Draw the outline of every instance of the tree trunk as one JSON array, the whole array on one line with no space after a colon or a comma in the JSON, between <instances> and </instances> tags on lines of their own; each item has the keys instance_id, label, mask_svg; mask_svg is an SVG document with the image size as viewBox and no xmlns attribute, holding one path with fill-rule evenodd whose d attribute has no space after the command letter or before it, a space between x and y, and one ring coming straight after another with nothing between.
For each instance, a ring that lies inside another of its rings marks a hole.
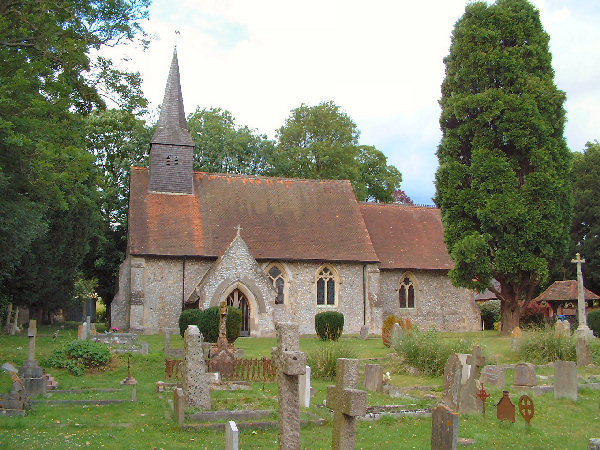
<instances>
[{"instance_id":1,"label":"tree trunk","mask_svg":"<svg viewBox=\"0 0 600 450\"><path fill-rule=\"evenodd\" d=\"M501 319L500 332L503 336L511 333L513 329L519 326L521 313L521 309L516 298L511 301L501 301Z\"/></svg>"},{"instance_id":2,"label":"tree trunk","mask_svg":"<svg viewBox=\"0 0 600 450\"><path fill-rule=\"evenodd\" d=\"M10 322L12 314L13 306L13 304L9 302L8 309L5 324L4 332L7 334L9 334L10 330L10 326L11 322Z\"/></svg>"}]
</instances>

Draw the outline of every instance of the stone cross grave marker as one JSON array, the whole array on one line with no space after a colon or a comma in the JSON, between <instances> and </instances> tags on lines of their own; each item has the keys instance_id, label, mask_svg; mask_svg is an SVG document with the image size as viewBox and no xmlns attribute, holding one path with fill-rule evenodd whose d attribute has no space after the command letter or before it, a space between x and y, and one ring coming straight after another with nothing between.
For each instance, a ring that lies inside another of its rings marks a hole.
<instances>
[{"instance_id":1,"label":"stone cross grave marker","mask_svg":"<svg viewBox=\"0 0 600 450\"><path fill-rule=\"evenodd\" d=\"M183 425L185 416L185 396L182 388L175 388L173 392L173 397L174 413L175 419L180 427Z\"/></svg>"},{"instance_id":2,"label":"stone cross grave marker","mask_svg":"<svg viewBox=\"0 0 600 450\"><path fill-rule=\"evenodd\" d=\"M277 322L275 325L277 341L277 347L272 349L273 360L277 369L278 393L278 401L279 411L278 418L279 448L288 450L300 449L300 423L299 392L299 376L306 373L306 355L300 351L298 323L288 322Z\"/></svg>"},{"instance_id":3,"label":"stone cross grave marker","mask_svg":"<svg viewBox=\"0 0 600 450\"><path fill-rule=\"evenodd\" d=\"M196 325L189 325L184 334L184 353L183 370L184 380L183 387L185 395L186 405L190 407L195 407L203 409L210 409L211 405L210 394L210 388L206 374L206 368L202 346L203 342L203 337Z\"/></svg>"},{"instance_id":4,"label":"stone cross grave marker","mask_svg":"<svg viewBox=\"0 0 600 450\"><path fill-rule=\"evenodd\" d=\"M457 448L458 436L458 427L459 417L457 413L452 412L449 408L444 405L439 405L433 410L432 417L432 433L431 446L432 450L454 450Z\"/></svg>"},{"instance_id":5,"label":"stone cross grave marker","mask_svg":"<svg viewBox=\"0 0 600 450\"><path fill-rule=\"evenodd\" d=\"M356 417L363 416L366 414L366 401L367 395L366 391L358 390L358 373L359 359L338 358L337 362L336 371L336 386L328 386L327 395L327 406L334 411L334 417L332 437L332 450L347 450L355 448Z\"/></svg>"},{"instance_id":6,"label":"stone cross grave marker","mask_svg":"<svg viewBox=\"0 0 600 450\"><path fill-rule=\"evenodd\" d=\"M19 369L19 375L27 391L31 395L35 395L45 393L47 388L47 382L43 375L43 369L40 367L35 359L35 342L37 334L37 327L36 320L30 320L29 322L28 335L29 339L28 358Z\"/></svg>"},{"instance_id":7,"label":"stone cross grave marker","mask_svg":"<svg viewBox=\"0 0 600 450\"><path fill-rule=\"evenodd\" d=\"M457 355L462 366L462 369L461 384L465 384L469 378L471 373L471 368L470 364L467 364L467 357L471 356L468 354L457 353Z\"/></svg>"},{"instance_id":8,"label":"stone cross grave marker","mask_svg":"<svg viewBox=\"0 0 600 450\"><path fill-rule=\"evenodd\" d=\"M467 362L471 367L471 371L470 378L479 379L481 371L481 369L485 364L485 359L482 354L481 347L477 345L472 348L472 354L467 357Z\"/></svg>"},{"instance_id":9,"label":"stone cross grave marker","mask_svg":"<svg viewBox=\"0 0 600 450\"><path fill-rule=\"evenodd\" d=\"M586 339L593 338L593 332L589 328L587 324L586 308L584 286L582 269L581 265L586 262L585 259L581 258L579 253L576 253L576 258L571 260L571 262L577 265L577 281L578 301L578 305L577 309L578 313L578 324L577 332L578 336L586 338Z\"/></svg>"},{"instance_id":10,"label":"stone cross grave marker","mask_svg":"<svg viewBox=\"0 0 600 450\"><path fill-rule=\"evenodd\" d=\"M364 377L363 386L367 391L383 392L383 366L378 364L367 364L365 367L365 373Z\"/></svg>"},{"instance_id":11,"label":"stone cross grave marker","mask_svg":"<svg viewBox=\"0 0 600 450\"><path fill-rule=\"evenodd\" d=\"M300 406L308 408L310 406L310 402L311 394L310 396L311 386L311 367L307 365L305 368L305 374L299 375L299 398Z\"/></svg>"},{"instance_id":12,"label":"stone cross grave marker","mask_svg":"<svg viewBox=\"0 0 600 450\"><path fill-rule=\"evenodd\" d=\"M590 346L589 341L585 338L580 336L577 340L577 344L576 348L577 352L577 366L582 367L587 366L591 364L591 357Z\"/></svg>"},{"instance_id":13,"label":"stone cross grave marker","mask_svg":"<svg viewBox=\"0 0 600 450\"><path fill-rule=\"evenodd\" d=\"M462 364L459 359L458 355L455 353L449 356L444 369L444 378L442 398L443 403L447 405L452 411L459 411L459 395L461 386L462 370Z\"/></svg>"},{"instance_id":14,"label":"stone cross grave marker","mask_svg":"<svg viewBox=\"0 0 600 450\"><path fill-rule=\"evenodd\" d=\"M554 379L554 399L567 398L577 402L578 394L578 390L577 367L575 362L571 361L554 361L554 368L555 372Z\"/></svg>"},{"instance_id":15,"label":"stone cross grave marker","mask_svg":"<svg viewBox=\"0 0 600 450\"><path fill-rule=\"evenodd\" d=\"M225 450L239 450L239 432L236 423L233 421L228 421L225 428L226 432L226 441Z\"/></svg>"}]
</instances>

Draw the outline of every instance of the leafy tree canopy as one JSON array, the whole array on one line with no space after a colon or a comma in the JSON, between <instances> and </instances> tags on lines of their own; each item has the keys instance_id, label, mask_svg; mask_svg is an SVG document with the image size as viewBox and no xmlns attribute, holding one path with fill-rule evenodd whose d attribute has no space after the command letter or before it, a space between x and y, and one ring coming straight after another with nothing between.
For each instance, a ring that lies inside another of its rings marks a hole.
<instances>
[{"instance_id":1,"label":"leafy tree canopy","mask_svg":"<svg viewBox=\"0 0 600 450\"><path fill-rule=\"evenodd\" d=\"M271 159L271 174L282 176L315 179L347 179L352 182L357 198L362 201L369 199L386 202L393 201L392 193L400 186L401 175L397 168L388 164L385 155L374 147L359 145L359 131L353 120L335 104L331 101L323 102L316 106L303 105L293 110L283 126L277 132L277 147Z\"/></svg>"},{"instance_id":2,"label":"leafy tree canopy","mask_svg":"<svg viewBox=\"0 0 600 450\"><path fill-rule=\"evenodd\" d=\"M549 37L542 28L538 12L527 0L499 0L491 5L481 2L469 4L455 26L449 55L445 58L446 74L442 87L440 124L443 136L437 152L440 165L436 175L436 203L441 207L447 245L455 264L450 276L455 285L484 291L494 276L502 286L496 293L502 302L502 331L507 332L518 325L521 311L533 297L540 282L546 279L553 268L563 260L569 245L568 231L572 213L572 198L569 177L571 155L563 138L565 94L556 88L548 45Z\"/></svg>"},{"instance_id":3,"label":"leafy tree canopy","mask_svg":"<svg viewBox=\"0 0 600 450\"><path fill-rule=\"evenodd\" d=\"M584 266L584 274L586 287L596 293L600 293L600 152L600 143L596 141L587 143L583 153L574 152L573 175L574 205L574 217L571 229L571 237L574 247L572 254L578 252L587 260ZM573 268L573 263L568 266Z\"/></svg>"}]
</instances>

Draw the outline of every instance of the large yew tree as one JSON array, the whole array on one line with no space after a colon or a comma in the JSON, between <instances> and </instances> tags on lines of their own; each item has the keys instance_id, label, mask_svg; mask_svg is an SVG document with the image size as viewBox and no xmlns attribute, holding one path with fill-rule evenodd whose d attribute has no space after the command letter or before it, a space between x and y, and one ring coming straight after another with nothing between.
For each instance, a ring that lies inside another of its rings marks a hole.
<instances>
[{"instance_id":1,"label":"large yew tree","mask_svg":"<svg viewBox=\"0 0 600 450\"><path fill-rule=\"evenodd\" d=\"M541 24L538 11L526 0L499 0L491 5L481 2L470 4L454 27L449 55L445 58L446 74L442 87L440 124L443 136L437 152L440 165L436 175L436 202L441 209L447 246L455 265L449 274L455 285L482 291L489 287L492 277L499 281L500 289L491 288L501 301L502 334L518 326L521 313L534 296L539 285L565 256L569 245L569 229L573 203L569 177L570 154L563 136L565 113L563 106L566 95L555 86L548 36Z\"/></svg>"}]
</instances>

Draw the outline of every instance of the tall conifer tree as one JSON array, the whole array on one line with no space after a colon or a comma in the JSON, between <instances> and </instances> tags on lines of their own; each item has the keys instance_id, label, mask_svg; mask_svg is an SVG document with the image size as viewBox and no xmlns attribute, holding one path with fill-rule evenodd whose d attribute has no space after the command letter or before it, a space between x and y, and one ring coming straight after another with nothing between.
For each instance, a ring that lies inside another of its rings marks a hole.
<instances>
[{"instance_id":1,"label":"tall conifer tree","mask_svg":"<svg viewBox=\"0 0 600 450\"><path fill-rule=\"evenodd\" d=\"M443 136L437 152L440 165L436 175L436 202L441 208L447 246L456 266L449 274L455 285L480 290L488 288L492 277L499 281L500 289L491 288L501 301L502 332L506 333L518 326L521 313L534 296L539 285L565 256L569 242L569 226L572 213L572 196L569 179L570 154L563 136L565 113L563 106L566 95L555 86L548 35L543 28L537 11L527 0L500 0L491 5L481 2L470 4L455 26L449 55L445 58L446 74L442 87L440 124Z\"/></svg>"}]
</instances>

